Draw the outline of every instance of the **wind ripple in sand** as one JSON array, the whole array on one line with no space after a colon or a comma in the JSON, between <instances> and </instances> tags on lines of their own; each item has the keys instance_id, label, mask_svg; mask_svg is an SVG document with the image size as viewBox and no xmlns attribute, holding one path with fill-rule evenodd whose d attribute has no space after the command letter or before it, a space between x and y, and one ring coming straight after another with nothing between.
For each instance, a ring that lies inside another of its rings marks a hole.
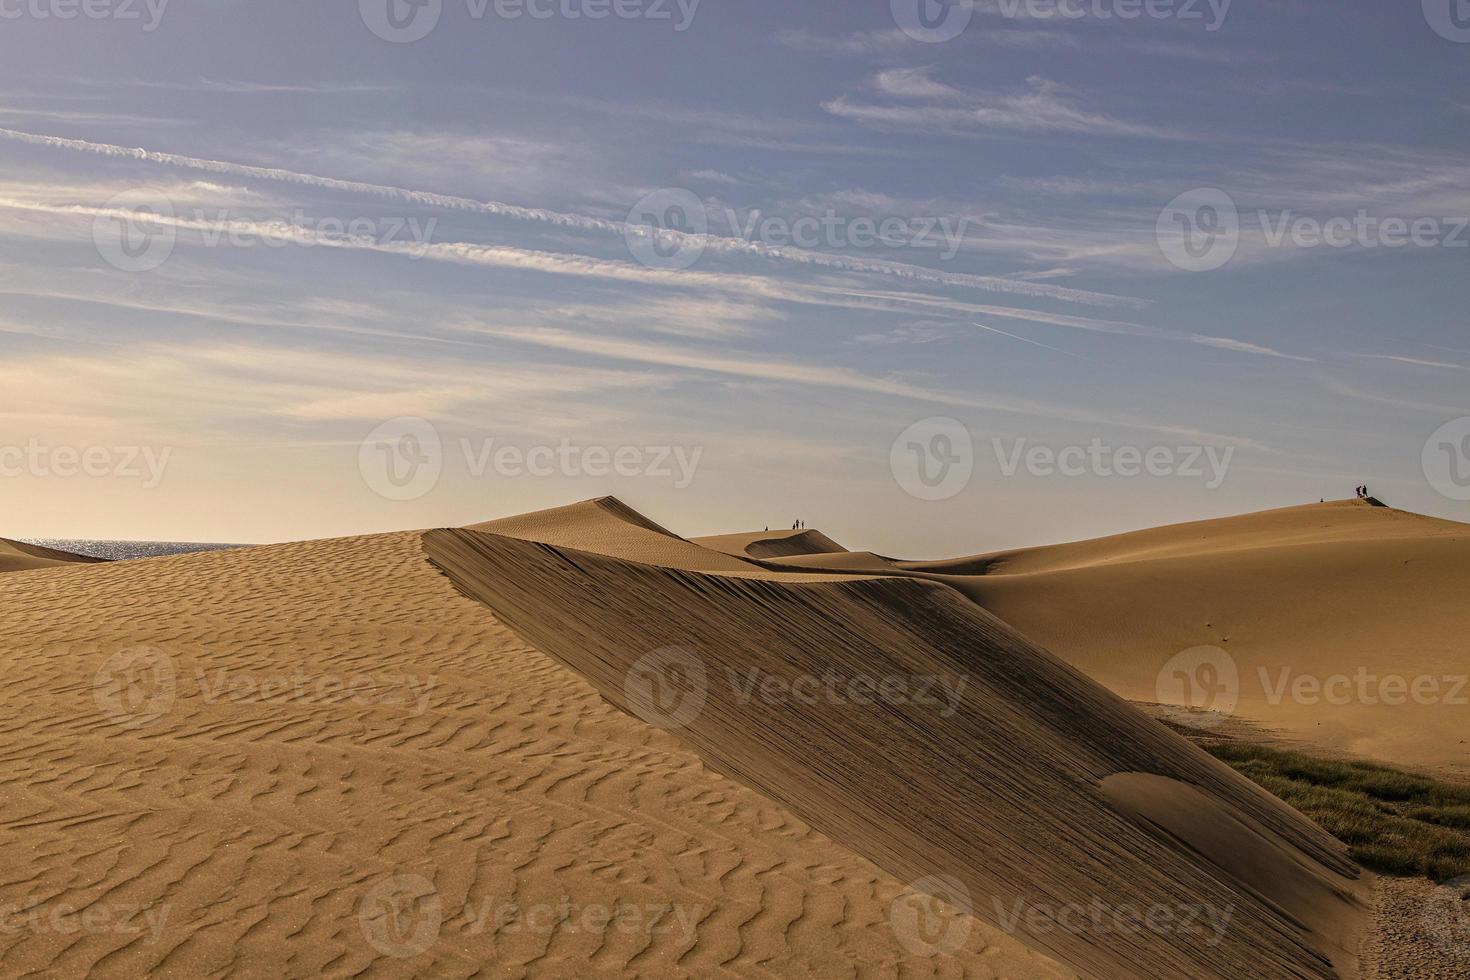
<instances>
[{"instance_id":1,"label":"wind ripple in sand","mask_svg":"<svg viewBox=\"0 0 1470 980\"><path fill-rule=\"evenodd\" d=\"M694 752L606 704L590 685L521 642L424 562L419 535L409 533L0 575L0 635L6 639L0 702L0 975L62 977L571 976L1062 977L1069 973L996 931L977 929L953 958L923 959L903 945L888 917L905 886L763 797L706 769ZM524 925L525 915L569 904L576 927ZM637 928L596 928L598 910L621 910Z\"/></svg>"}]
</instances>

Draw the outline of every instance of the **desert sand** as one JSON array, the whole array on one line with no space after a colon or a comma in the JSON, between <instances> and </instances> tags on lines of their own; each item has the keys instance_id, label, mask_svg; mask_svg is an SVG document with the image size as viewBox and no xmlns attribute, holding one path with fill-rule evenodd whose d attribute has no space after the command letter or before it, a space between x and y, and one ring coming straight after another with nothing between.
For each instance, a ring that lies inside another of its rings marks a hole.
<instances>
[{"instance_id":1,"label":"desert sand","mask_svg":"<svg viewBox=\"0 0 1470 980\"><path fill-rule=\"evenodd\" d=\"M72 977L561 976L894 976L900 969L940 976L1068 977L1073 973L998 930L975 923L954 955L932 963L913 956L889 919L907 884L815 830L783 807L711 771L681 741L606 704L590 684L528 646L427 563L418 532L0 575L0 630L8 638L0 750L4 755L0 975ZM957 914L937 908L939 929Z\"/></svg>"},{"instance_id":2,"label":"desert sand","mask_svg":"<svg viewBox=\"0 0 1470 980\"><path fill-rule=\"evenodd\" d=\"M1087 586L1067 578L1191 561L1199 572L1301 549L1341 548L1362 563L1408 548L1443 572L1463 556L1456 526L1342 505L1242 518L1230 544L1209 527L929 565L849 552L814 530L686 540L610 498L480 525L104 564L49 563L0 574L0 634L8 638L5 697L0 974L62 976L1369 977L1386 948L1424 943L1403 928L1386 943L1369 912L1382 888L1325 832L1124 699L1127 668L1147 665L1125 634L1158 596L1116 596L1103 625L1121 649L1111 675L1079 652L1089 607L1060 611L1050 633L1017 622L1049 601L1026 593L1026 582L1062 581L1053 594L1080 603ZM1185 639L1199 608L1167 621ZM1329 576L1320 553L1291 567ZM1253 634L1221 615L1232 645ZM1273 586L1249 582L1235 609Z\"/></svg>"},{"instance_id":3,"label":"desert sand","mask_svg":"<svg viewBox=\"0 0 1470 980\"><path fill-rule=\"evenodd\" d=\"M1139 531L1090 541L937 561L898 561L864 553L812 551L778 559L784 566L917 575L949 584L1053 653L1131 701L1159 701L1159 677L1177 654L1198 647L1214 647L1238 676L1238 689L1223 709L1288 738L1385 762L1470 773L1470 688L1463 682L1470 656L1465 640L1470 629L1470 526L1348 500Z\"/></svg>"}]
</instances>

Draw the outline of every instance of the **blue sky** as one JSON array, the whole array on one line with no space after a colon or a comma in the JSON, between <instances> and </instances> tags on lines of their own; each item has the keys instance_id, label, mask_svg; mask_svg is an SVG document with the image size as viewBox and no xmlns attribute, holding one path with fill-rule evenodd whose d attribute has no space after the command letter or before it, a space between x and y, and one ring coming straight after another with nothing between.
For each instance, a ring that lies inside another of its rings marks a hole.
<instances>
[{"instance_id":1,"label":"blue sky","mask_svg":"<svg viewBox=\"0 0 1470 980\"><path fill-rule=\"evenodd\" d=\"M5 535L262 541L461 523L613 492L681 532L706 533L806 520L854 546L914 555L983 550L1349 495L1361 481L1395 506L1465 520L1470 506L1437 488L1424 464L1469 410L1470 332L1466 328L1470 220L1470 11L1437 2L1155 2L1120 0L979 2L916 19L918 4L625 1L562 0L537 6L433 0L422 11L391 0L412 41L385 40L387 0L304 4L190 0L0 0L0 447L31 447L30 462L0 473ZM1230 450L1228 475L1005 472L1011 451L1096 445L1189 455L1190 447ZM939 501L909 491L891 461L901 432L934 417L959 422L975 447L961 489ZM403 418L427 420L443 451L433 481L403 500L364 474L364 438ZM537 475L474 464L498 448L640 449L645 471L588 476L581 467ZM56 448L100 449L94 475L62 476ZM689 481L652 462L674 448L698 465ZM156 481L124 465L130 453L168 463ZM647 220L688 233L653 235Z\"/></svg>"}]
</instances>

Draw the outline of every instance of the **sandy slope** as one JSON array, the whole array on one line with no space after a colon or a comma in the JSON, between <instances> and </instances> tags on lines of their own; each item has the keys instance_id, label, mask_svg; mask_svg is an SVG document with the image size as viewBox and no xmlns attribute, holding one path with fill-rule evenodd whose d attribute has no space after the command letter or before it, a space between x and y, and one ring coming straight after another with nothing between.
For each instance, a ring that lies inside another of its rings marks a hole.
<instances>
[{"instance_id":1,"label":"sandy slope","mask_svg":"<svg viewBox=\"0 0 1470 980\"><path fill-rule=\"evenodd\" d=\"M101 560L61 551L4 539L0 539L0 573L18 571L25 571L62 566L70 564L95 564Z\"/></svg>"},{"instance_id":2,"label":"sandy slope","mask_svg":"<svg viewBox=\"0 0 1470 980\"><path fill-rule=\"evenodd\" d=\"M985 607L1130 699L1157 700L1159 671L1180 651L1206 644L1226 651L1240 678L1236 715L1322 745L1405 764L1448 765L1470 771L1470 650L1470 526L1345 501L1150 531L1098 541L1007 555L972 588Z\"/></svg>"},{"instance_id":3,"label":"sandy slope","mask_svg":"<svg viewBox=\"0 0 1470 980\"><path fill-rule=\"evenodd\" d=\"M820 555L778 559L784 567L912 574L948 584L1129 700L1182 702L1183 686L1158 681L1178 653L1202 646L1214 647L1210 679L1232 669L1238 679L1234 705L1197 687L1194 703L1227 708L1236 716L1327 747L1399 763L1470 770L1470 648L1470 527L1353 501L1319 504L1142 531L1083 542L931 562L891 562L878 556Z\"/></svg>"},{"instance_id":4,"label":"sandy slope","mask_svg":"<svg viewBox=\"0 0 1470 980\"><path fill-rule=\"evenodd\" d=\"M977 924L953 957L928 960L913 954L889 916L905 885L759 794L713 773L681 742L607 705L589 684L521 642L426 562L417 532L0 575L0 636L6 637L0 720L0 976L197 977L687 977L1061 977L1069 974L1011 938ZM961 920L937 908L936 929Z\"/></svg>"},{"instance_id":5,"label":"sandy slope","mask_svg":"<svg viewBox=\"0 0 1470 980\"><path fill-rule=\"evenodd\" d=\"M839 553L847 550L819 531L807 529L741 533L711 536L692 539L698 545L718 552L756 559L770 559L794 556Z\"/></svg>"},{"instance_id":6,"label":"sandy slope","mask_svg":"<svg viewBox=\"0 0 1470 980\"><path fill-rule=\"evenodd\" d=\"M1353 976L1364 885L1335 841L1253 785L1035 646L951 589L909 578L836 576L665 567L645 557L668 547L667 533L630 524L625 536L646 539L626 556L613 556L601 528L589 550L563 532L552 542L524 522L426 535L426 551L466 593L481 599L522 635L589 679L608 700L657 723L672 724L707 763L785 805L809 823L906 880L944 878L979 918L997 924L1018 910L1079 911L1090 907L1230 910L1232 924L1222 932L1020 926L1024 937L1082 974L1100 977ZM880 700L796 695L803 677L934 679L956 696L942 706L905 695ZM606 523L606 504L583 505L588 523ZM752 697L741 678L778 694Z\"/></svg>"}]
</instances>

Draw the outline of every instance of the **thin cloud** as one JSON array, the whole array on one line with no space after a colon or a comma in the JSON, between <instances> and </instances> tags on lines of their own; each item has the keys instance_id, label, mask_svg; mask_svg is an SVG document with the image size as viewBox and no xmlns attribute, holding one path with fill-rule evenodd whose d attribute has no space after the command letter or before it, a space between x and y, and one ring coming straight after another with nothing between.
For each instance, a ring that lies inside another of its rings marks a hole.
<instances>
[{"instance_id":1,"label":"thin cloud","mask_svg":"<svg viewBox=\"0 0 1470 980\"><path fill-rule=\"evenodd\" d=\"M291 171L30 133L0 128L0 137L28 144L218 173L316 187L322 189L397 199L407 203L479 213L613 235L645 235L651 232L647 227L571 213L526 207ZM737 238L666 231L661 233L667 241L729 254L743 254L851 272L876 274L947 286L1054 299L1087 305L1140 307L1148 304L1134 299L1057 286L1017 282L1001 278L941 272L924 267L752 242Z\"/></svg>"},{"instance_id":2,"label":"thin cloud","mask_svg":"<svg viewBox=\"0 0 1470 980\"><path fill-rule=\"evenodd\" d=\"M1001 130L1182 140L1195 138L1179 131L1124 120L1085 109L1066 86L1035 75L1027 80L1027 91L1006 93L967 93L930 79L923 68L879 73L871 80L870 88L889 101L879 103L845 95L821 104L823 109L832 115L879 128L929 129L948 132Z\"/></svg>"},{"instance_id":3,"label":"thin cloud","mask_svg":"<svg viewBox=\"0 0 1470 980\"><path fill-rule=\"evenodd\" d=\"M787 360L776 360L602 336L590 336L549 328L509 327L467 322L462 329L509 341L610 359L663 366L765 381L833 388L949 406L1170 434L1271 452L1266 446L1246 438L1174 426L1163 426L1134 419L1106 417L1078 408L996 397L984 399L922 386L894 378L877 377L842 367L797 364Z\"/></svg>"}]
</instances>

